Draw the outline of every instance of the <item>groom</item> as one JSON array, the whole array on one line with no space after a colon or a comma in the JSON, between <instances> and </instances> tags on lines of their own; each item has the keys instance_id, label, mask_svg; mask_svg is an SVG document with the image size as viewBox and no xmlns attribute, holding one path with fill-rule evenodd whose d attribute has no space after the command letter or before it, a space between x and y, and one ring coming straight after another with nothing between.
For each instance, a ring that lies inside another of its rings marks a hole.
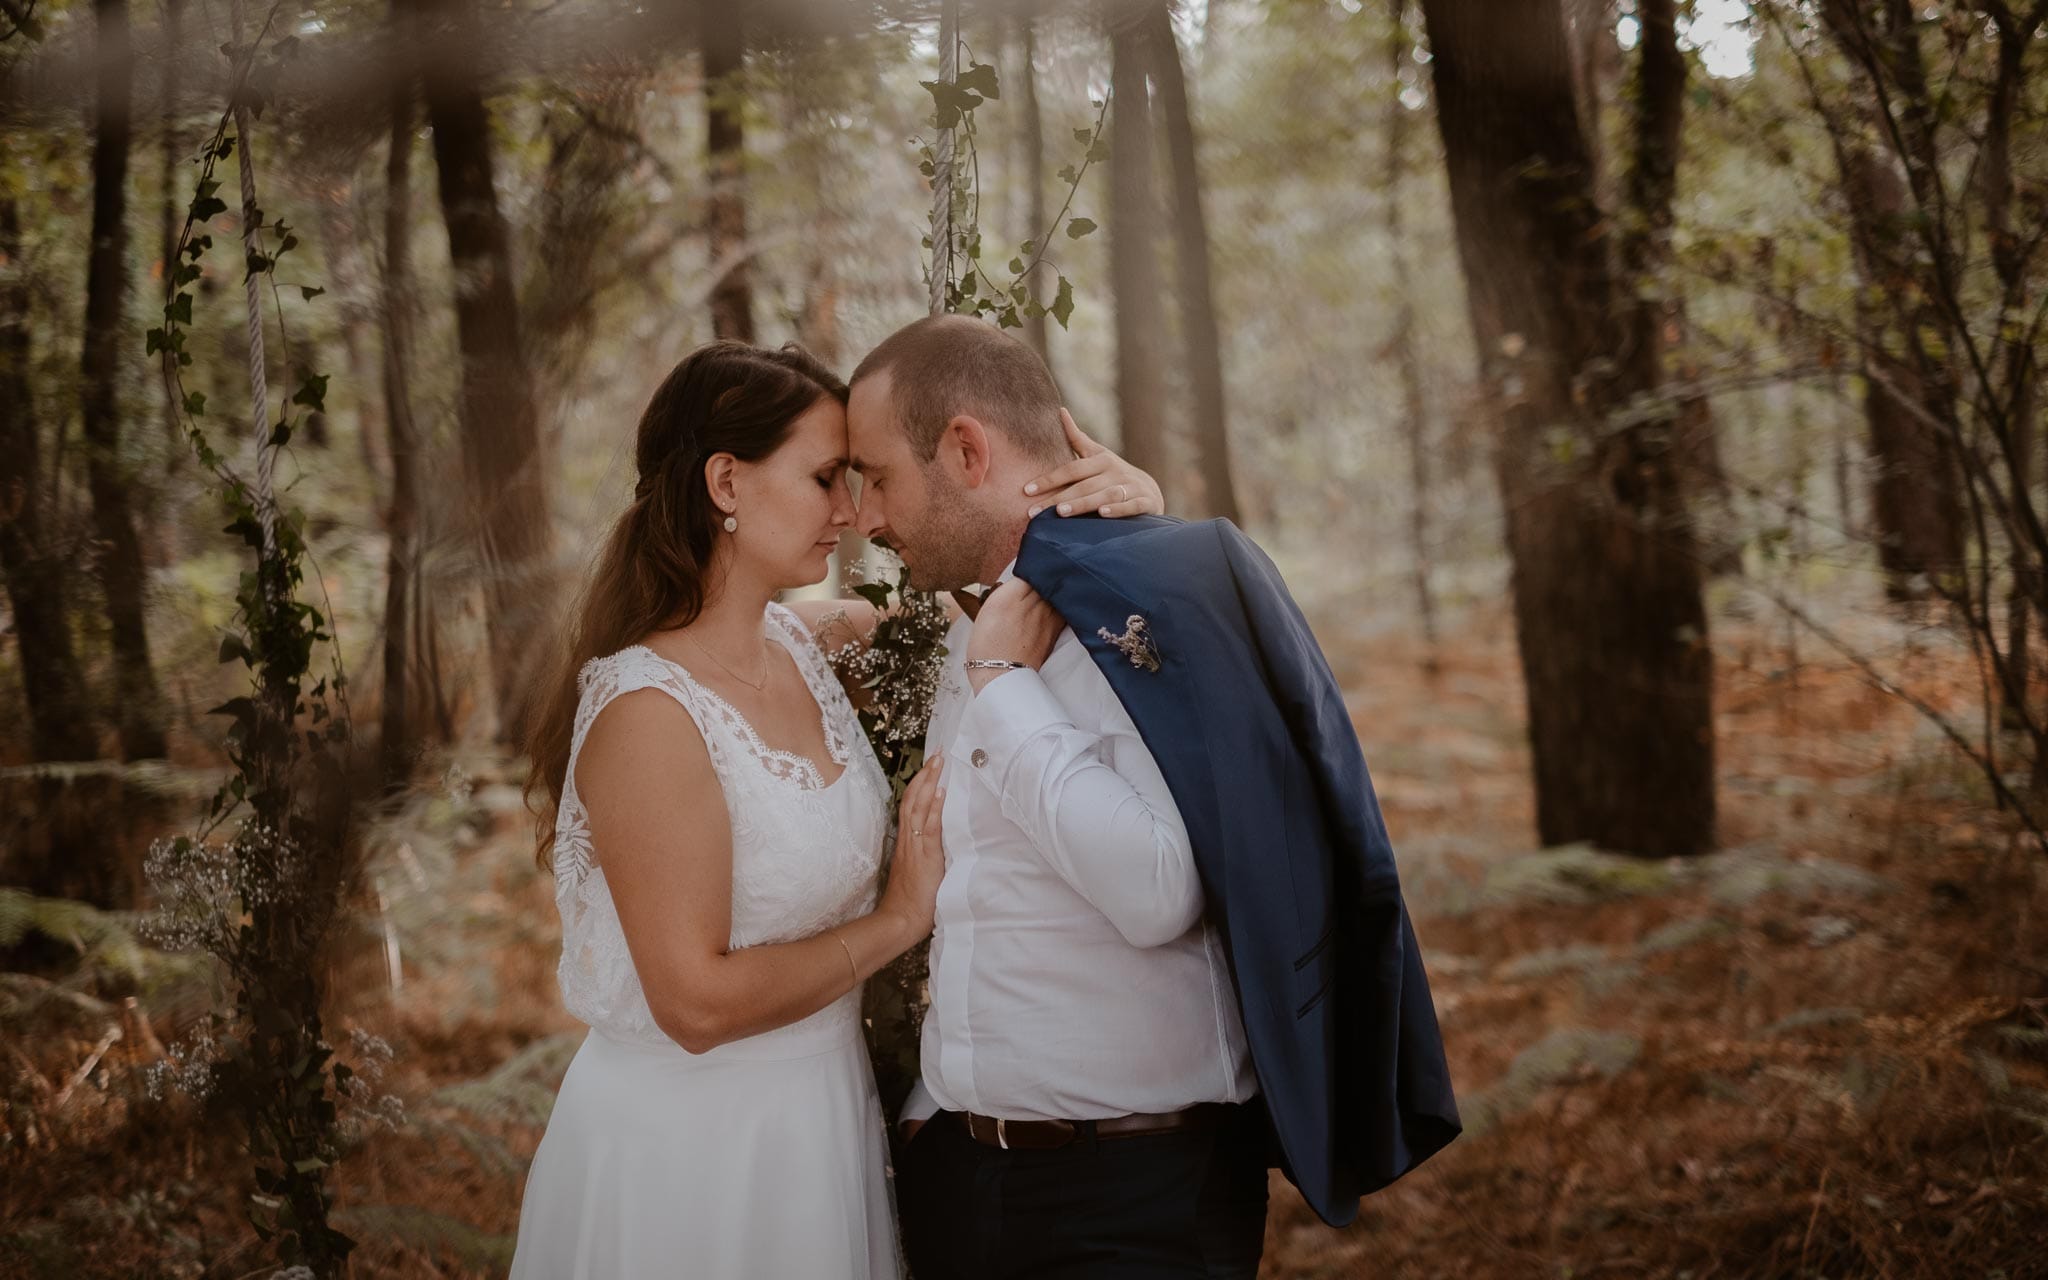
<instances>
[{"instance_id":1,"label":"groom","mask_svg":"<svg viewBox=\"0 0 2048 1280\"><path fill-rule=\"evenodd\" d=\"M1021 483L1068 457L1056 387L1025 345L979 320L937 316L899 330L855 370L848 416L853 467L863 476L859 529L902 555L914 586L934 591L997 583L975 614L956 622L927 740L955 771L942 817L948 867L937 905L920 1087L907 1105L898 1191L910 1264L918 1277L1255 1276L1263 1240L1267 1166L1279 1162L1325 1221L1350 1222L1359 1196L1399 1177L1459 1132L1435 1017L1366 769L1329 669L1270 562L1227 522L1034 518Z\"/></svg>"}]
</instances>

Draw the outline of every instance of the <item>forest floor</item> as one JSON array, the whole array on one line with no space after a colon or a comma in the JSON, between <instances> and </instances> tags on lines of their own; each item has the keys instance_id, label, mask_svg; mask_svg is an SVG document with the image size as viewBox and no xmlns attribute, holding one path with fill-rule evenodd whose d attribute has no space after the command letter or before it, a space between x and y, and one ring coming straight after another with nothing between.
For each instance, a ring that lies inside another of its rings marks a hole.
<instances>
[{"instance_id":1,"label":"forest floor","mask_svg":"<svg viewBox=\"0 0 2048 1280\"><path fill-rule=\"evenodd\" d=\"M1434 653L1354 600L1314 610L1357 721L1401 860L1461 1099L1466 1135L1410 1177L1369 1199L1352 1227L1324 1228L1276 1174L1264 1274L1271 1277L2048 1277L2048 859L1988 809L1985 784L1913 710L1808 638L1796 654L1781 627L1723 614L1716 621L1723 852L1682 862L1630 861L1580 849L1537 851L1512 630L1498 608L1461 617ZM355 1276L494 1276L508 1261L523 1172L578 1034L554 995L555 913L506 764L473 756L377 826L371 863L374 892L334 961L330 1026L351 1062L386 1065L376 1088L403 1101L403 1116L354 1115L354 1147L337 1168L340 1225L358 1239ZM150 981L122 1039L103 1043L121 1012L75 980L76 1000L39 1002L44 1029L0 1051L0 1277L218 1277L266 1275L239 1208L243 1168L226 1117L141 1101L141 1062L204 1002L189 981ZM1958 717L1975 704L1973 666L1947 633L1867 614L1837 620L1860 650L1883 653L1888 676ZM44 959L112 971L111 944L79 928ZM0 989L0 1010L13 1020L30 1002L19 984Z\"/></svg>"}]
</instances>

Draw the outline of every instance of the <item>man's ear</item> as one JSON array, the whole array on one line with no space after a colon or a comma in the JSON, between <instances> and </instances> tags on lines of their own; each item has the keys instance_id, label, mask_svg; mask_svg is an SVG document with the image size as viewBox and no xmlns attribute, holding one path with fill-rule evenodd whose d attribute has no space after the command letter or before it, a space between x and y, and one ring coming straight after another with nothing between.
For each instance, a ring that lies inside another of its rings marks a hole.
<instances>
[{"instance_id":1,"label":"man's ear","mask_svg":"<svg viewBox=\"0 0 2048 1280\"><path fill-rule=\"evenodd\" d=\"M940 451L961 484L968 488L979 488L989 477L993 468L991 431L973 415L955 415L947 424L940 442Z\"/></svg>"},{"instance_id":2,"label":"man's ear","mask_svg":"<svg viewBox=\"0 0 2048 1280\"><path fill-rule=\"evenodd\" d=\"M705 463L704 474L708 491L715 505L725 514L735 514L738 502L736 487L737 460L731 453L721 452L712 455Z\"/></svg>"}]
</instances>

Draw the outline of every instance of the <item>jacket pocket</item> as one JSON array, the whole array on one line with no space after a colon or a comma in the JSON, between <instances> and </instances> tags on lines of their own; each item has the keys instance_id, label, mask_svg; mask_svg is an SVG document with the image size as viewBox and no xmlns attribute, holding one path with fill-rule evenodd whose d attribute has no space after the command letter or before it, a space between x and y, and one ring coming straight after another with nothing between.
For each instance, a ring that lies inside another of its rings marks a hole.
<instances>
[{"instance_id":1,"label":"jacket pocket","mask_svg":"<svg viewBox=\"0 0 2048 1280\"><path fill-rule=\"evenodd\" d=\"M1334 976L1335 967L1333 946L1336 934L1333 920L1325 929L1317 941L1294 962L1295 978L1294 989L1297 996L1296 1019L1304 1018L1326 999Z\"/></svg>"}]
</instances>

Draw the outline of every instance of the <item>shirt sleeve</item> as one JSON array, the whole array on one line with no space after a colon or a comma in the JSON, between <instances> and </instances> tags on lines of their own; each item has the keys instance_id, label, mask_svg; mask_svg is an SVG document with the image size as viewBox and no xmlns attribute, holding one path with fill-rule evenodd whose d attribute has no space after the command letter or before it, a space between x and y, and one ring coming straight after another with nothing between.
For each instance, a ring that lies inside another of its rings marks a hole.
<instances>
[{"instance_id":1,"label":"shirt sleeve","mask_svg":"<svg viewBox=\"0 0 2048 1280\"><path fill-rule=\"evenodd\" d=\"M1183 935L1201 918L1202 894L1188 833L1163 777L1136 729L1113 727L1100 735L1080 729L1038 671L1008 671L987 684L968 704L955 739L955 767L967 763L973 786L987 789L1060 877L1107 918L1133 947L1160 946Z\"/></svg>"}]
</instances>

